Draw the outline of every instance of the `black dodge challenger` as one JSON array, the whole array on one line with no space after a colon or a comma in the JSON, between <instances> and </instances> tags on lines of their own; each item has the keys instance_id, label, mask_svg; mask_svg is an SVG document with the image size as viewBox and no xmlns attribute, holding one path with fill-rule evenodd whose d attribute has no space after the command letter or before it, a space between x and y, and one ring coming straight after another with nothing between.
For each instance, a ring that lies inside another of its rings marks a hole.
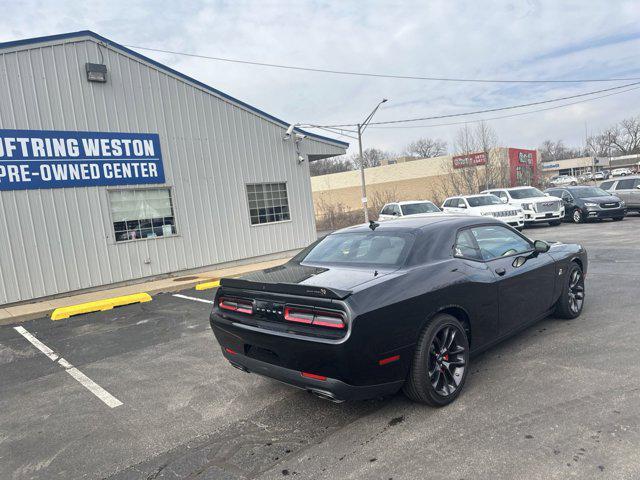
<instances>
[{"instance_id":1,"label":"black dodge challenger","mask_svg":"<svg viewBox=\"0 0 640 480\"><path fill-rule=\"evenodd\" d=\"M469 367L469 356L487 348L548 315L571 319L580 315L585 298L586 252L580 245L533 241L496 219L439 214L357 226L340 230L313 243L284 265L239 277L222 279L209 320L225 357L236 368L278 380L335 401L371 398L393 393L401 389L413 400L435 406L447 405L461 393Z\"/></svg>"}]
</instances>

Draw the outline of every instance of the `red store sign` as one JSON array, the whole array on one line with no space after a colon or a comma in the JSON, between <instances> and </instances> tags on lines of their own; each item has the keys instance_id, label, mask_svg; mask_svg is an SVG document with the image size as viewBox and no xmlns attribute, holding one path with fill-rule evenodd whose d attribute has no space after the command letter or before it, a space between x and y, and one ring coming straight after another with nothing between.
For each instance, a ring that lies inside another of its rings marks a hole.
<instances>
[{"instance_id":1,"label":"red store sign","mask_svg":"<svg viewBox=\"0 0 640 480\"><path fill-rule=\"evenodd\" d=\"M453 167L457 169L461 168L470 167L474 167L487 164L487 158L485 152L475 153L467 155L461 155L452 157L453 163Z\"/></svg>"}]
</instances>

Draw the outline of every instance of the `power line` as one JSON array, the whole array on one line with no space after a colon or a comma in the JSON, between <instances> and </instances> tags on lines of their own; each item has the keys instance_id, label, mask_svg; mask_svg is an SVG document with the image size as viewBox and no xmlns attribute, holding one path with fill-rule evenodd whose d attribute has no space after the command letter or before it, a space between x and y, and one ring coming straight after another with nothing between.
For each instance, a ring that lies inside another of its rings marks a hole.
<instances>
[{"instance_id":1,"label":"power line","mask_svg":"<svg viewBox=\"0 0 640 480\"><path fill-rule=\"evenodd\" d=\"M478 114L509 110L539 105L588 96L606 92L614 91L638 85L640 85L640 81L627 84L608 88L569 96L559 97L558 98L515 105L503 107L499 107L454 114L449 114L425 117L393 120L386 121L370 122L370 125L385 125L401 123L459 117L476 115ZM298 124L303 128L310 128L317 127L330 128L353 127L358 125L355 122L350 124L333 124L327 125L305 124Z\"/></svg>"},{"instance_id":2,"label":"power line","mask_svg":"<svg viewBox=\"0 0 640 480\"><path fill-rule=\"evenodd\" d=\"M558 79L546 79L542 80L524 79L493 79L425 76L419 76L365 72L348 71L310 67L270 63L204 55L169 50L129 45L124 46L135 49L183 56L225 62L256 66L302 71L328 74L369 77L399 79L433 81L471 83L521 83L525 84L546 83L580 83L603 82L612 82L636 80L640 80L640 77L620 78Z\"/></svg>"},{"instance_id":3,"label":"power line","mask_svg":"<svg viewBox=\"0 0 640 480\"><path fill-rule=\"evenodd\" d=\"M484 118L464 121L425 125L393 126L376 126L370 127L376 129L399 129L424 128L458 125L468 123L475 123L515 117L527 115L535 113L563 108L574 105L588 102L594 100L621 94L627 92L640 89L640 85L636 87L617 92L611 93L582 100L555 106L538 109L512 114ZM338 131L333 132L338 134Z\"/></svg>"}]
</instances>

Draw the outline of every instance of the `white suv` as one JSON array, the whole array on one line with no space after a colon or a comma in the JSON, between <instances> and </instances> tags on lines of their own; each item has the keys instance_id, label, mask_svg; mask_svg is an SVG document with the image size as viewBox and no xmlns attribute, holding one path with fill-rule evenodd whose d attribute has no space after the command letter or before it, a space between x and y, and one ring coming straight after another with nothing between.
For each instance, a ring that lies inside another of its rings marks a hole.
<instances>
[{"instance_id":1,"label":"white suv","mask_svg":"<svg viewBox=\"0 0 640 480\"><path fill-rule=\"evenodd\" d=\"M611 171L611 175L615 177L618 176L622 176L633 175L633 171L627 168L616 168Z\"/></svg>"},{"instance_id":2,"label":"white suv","mask_svg":"<svg viewBox=\"0 0 640 480\"><path fill-rule=\"evenodd\" d=\"M480 216L492 216L520 230L524 227L524 215L522 209L514 206L506 205L497 197L493 195L483 194L478 195L472 195L452 197L447 198L443 203L442 208L445 213L451 213Z\"/></svg>"},{"instance_id":3,"label":"white suv","mask_svg":"<svg viewBox=\"0 0 640 480\"><path fill-rule=\"evenodd\" d=\"M524 220L525 224L548 223L553 226L560 225L564 216L564 208L562 200L560 198L548 196L536 188L528 186L487 190L482 192L498 196L502 202L511 205L520 207L524 213Z\"/></svg>"},{"instance_id":4,"label":"white suv","mask_svg":"<svg viewBox=\"0 0 640 480\"><path fill-rule=\"evenodd\" d=\"M430 213L441 213L441 211L436 205L429 201L403 201L399 202L388 203L382 208L377 221L384 221L396 219L414 215L420 215Z\"/></svg>"}]
</instances>

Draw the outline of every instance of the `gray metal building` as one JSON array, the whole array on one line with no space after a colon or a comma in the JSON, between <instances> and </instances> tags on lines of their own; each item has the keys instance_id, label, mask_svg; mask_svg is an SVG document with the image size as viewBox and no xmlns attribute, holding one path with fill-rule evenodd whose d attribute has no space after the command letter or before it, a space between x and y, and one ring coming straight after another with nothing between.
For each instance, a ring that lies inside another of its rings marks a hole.
<instances>
[{"instance_id":1,"label":"gray metal building","mask_svg":"<svg viewBox=\"0 0 640 480\"><path fill-rule=\"evenodd\" d=\"M286 255L311 243L316 237L308 162L345 153L346 143L295 129L286 140L289 124L92 32L85 31L0 44L0 305L176 272Z\"/></svg>"}]
</instances>

